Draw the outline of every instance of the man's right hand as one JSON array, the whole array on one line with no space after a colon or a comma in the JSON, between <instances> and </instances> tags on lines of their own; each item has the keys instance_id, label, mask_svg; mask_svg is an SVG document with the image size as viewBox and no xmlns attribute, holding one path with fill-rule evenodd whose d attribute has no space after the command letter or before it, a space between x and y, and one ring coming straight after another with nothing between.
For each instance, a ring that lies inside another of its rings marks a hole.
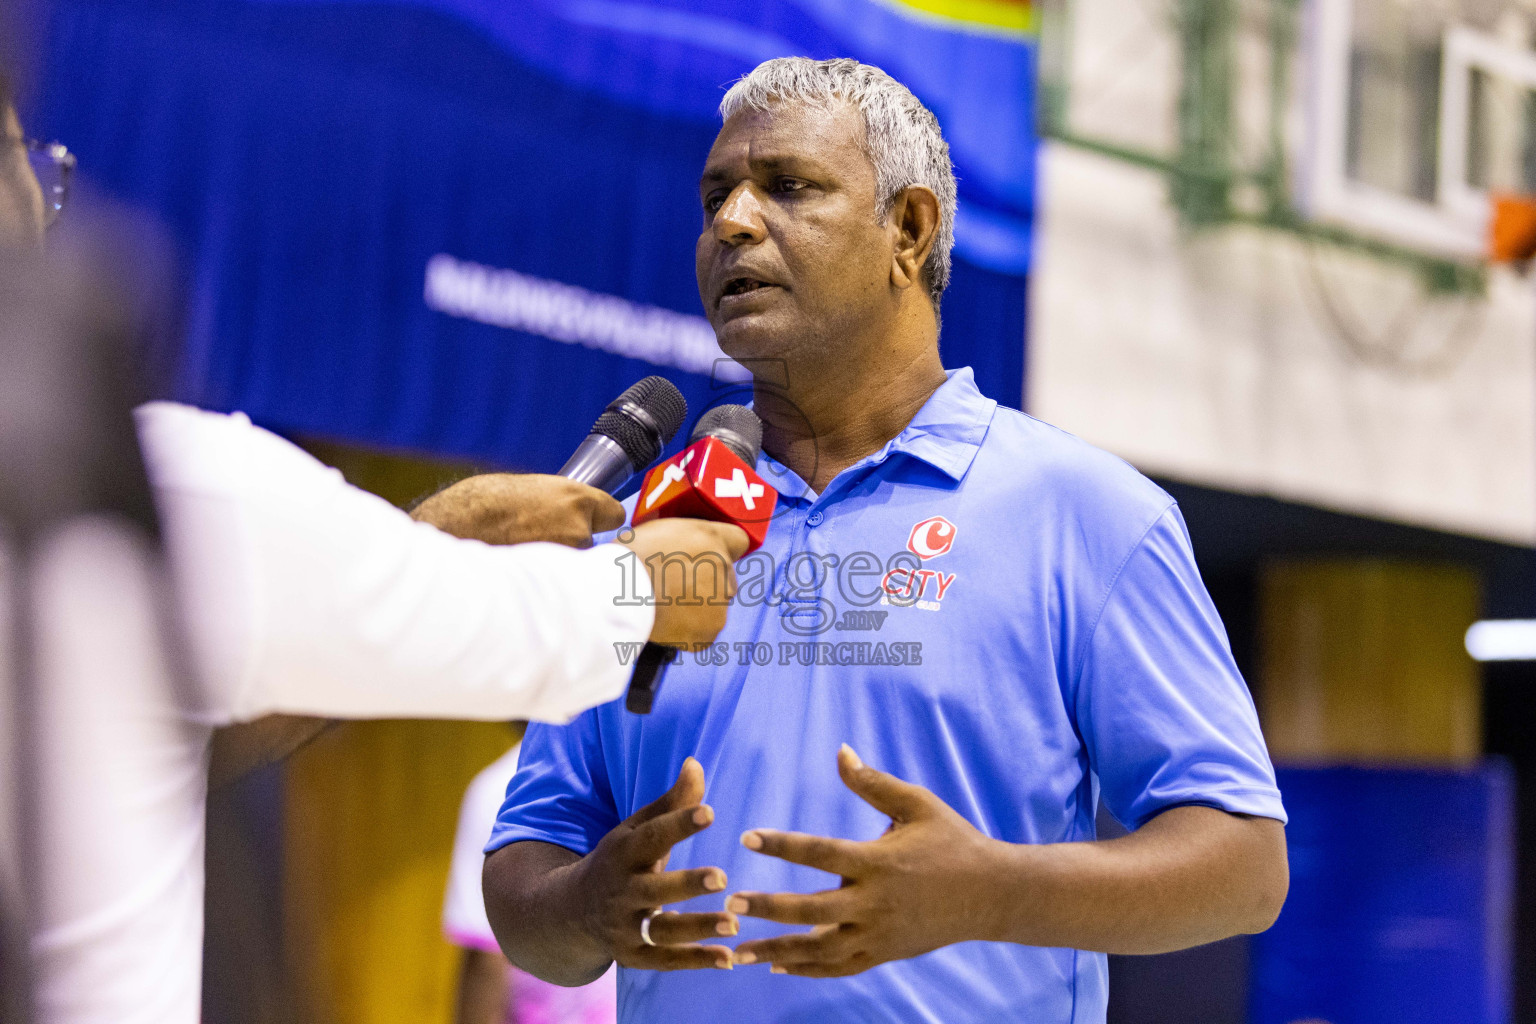
<instances>
[{"instance_id":1,"label":"man's right hand","mask_svg":"<svg viewBox=\"0 0 1536 1024\"><path fill-rule=\"evenodd\" d=\"M738 934L739 922L734 913L656 913L662 906L726 889L726 873L715 867L665 871L672 846L708 827L713 820L713 809L701 803L705 788L704 772L697 759L686 758L675 784L666 794L617 825L577 867L582 898L582 927L604 951L622 966L652 970L672 970L710 968L731 969L733 952L723 945L700 945L701 940ZM642 940L641 924L649 916L650 946Z\"/></svg>"},{"instance_id":2,"label":"man's right hand","mask_svg":"<svg viewBox=\"0 0 1536 1024\"><path fill-rule=\"evenodd\" d=\"M649 521L628 532L633 535L622 543L634 551L650 575L655 604L655 618L649 640L676 648L711 643L725 626L729 599L737 592L733 563L745 553L749 536L738 526L693 519L674 518Z\"/></svg>"},{"instance_id":3,"label":"man's right hand","mask_svg":"<svg viewBox=\"0 0 1536 1024\"><path fill-rule=\"evenodd\" d=\"M496 546L532 542L551 542L578 548L590 547L593 534L618 529L624 521L623 507L609 495L587 485L553 475L494 473L467 477L424 500L410 512L412 517L460 538L477 539Z\"/></svg>"}]
</instances>

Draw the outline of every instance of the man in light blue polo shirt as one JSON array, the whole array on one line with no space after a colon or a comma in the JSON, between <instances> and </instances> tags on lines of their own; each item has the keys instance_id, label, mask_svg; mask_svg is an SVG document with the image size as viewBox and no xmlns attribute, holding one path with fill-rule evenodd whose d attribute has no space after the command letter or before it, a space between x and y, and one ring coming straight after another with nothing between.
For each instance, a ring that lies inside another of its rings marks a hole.
<instances>
[{"instance_id":1,"label":"man in light blue polo shirt","mask_svg":"<svg viewBox=\"0 0 1536 1024\"><path fill-rule=\"evenodd\" d=\"M770 60L731 89L701 184L700 293L724 349L736 358L776 360L785 377L755 387L766 436L759 470L782 495L765 546L740 564L738 604L717 644L672 666L650 717L604 705L563 728L533 726L488 848L485 885L490 918L505 952L522 968L558 984L582 984L618 961L622 1022L1103 1022L1107 1003L1105 952L1163 952L1269 926L1286 893L1284 813L1255 715L1171 498L1121 461L980 395L968 369L944 373L938 355L938 303L948 277L955 183L936 121L906 89L877 70L849 61ZM1100 799L1133 833L1096 842L1094 813Z\"/></svg>"}]
</instances>

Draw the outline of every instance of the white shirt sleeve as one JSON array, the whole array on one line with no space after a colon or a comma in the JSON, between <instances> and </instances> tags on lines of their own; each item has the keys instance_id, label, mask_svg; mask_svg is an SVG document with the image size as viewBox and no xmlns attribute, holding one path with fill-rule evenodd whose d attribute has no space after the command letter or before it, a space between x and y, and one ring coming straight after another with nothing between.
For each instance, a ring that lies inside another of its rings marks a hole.
<instances>
[{"instance_id":1,"label":"white shirt sleeve","mask_svg":"<svg viewBox=\"0 0 1536 1024\"><path fill-rule=\"evenodd\" d=\"M350 718L413 717L563 721L622 694L629 673L614 646L644 642L654 621L647 574L625 569L627 550L610 544L583 552L548 543L498 547L451 537L358 488L292 444L236 415L216 414L158 401L139 408L136 418L188 633L208 693L193 715L215 726L278 712Z\"/></svg>"},{"instance_id":2,"label":"white shirt sleeve","mask_svg":"<svg viewBox=\"0 0 1536 1024\"><path fill-rule=\"evenodd\" d=\"M499 952L499 946L489 923L483 897L482 874L485 857L484 851L517 765L519 746L514 747L475 777L466 791L460 810L443 910L443 929L448 940L457 946L489 952Z\"/></svg>"}]
</instances>

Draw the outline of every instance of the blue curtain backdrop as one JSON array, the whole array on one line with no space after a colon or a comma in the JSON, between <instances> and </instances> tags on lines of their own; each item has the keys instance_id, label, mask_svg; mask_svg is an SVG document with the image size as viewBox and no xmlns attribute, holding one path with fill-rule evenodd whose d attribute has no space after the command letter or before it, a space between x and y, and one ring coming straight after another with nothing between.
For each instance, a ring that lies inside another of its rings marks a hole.
<instances>
[{"instance_id":1,"label":"blue curtain backdrop","mask_svg":"<svg viewBox=\"0 0 1536 1024\"><path fill-rule=\"evenodd\" d=\"M1290 894L1276 926L1252 940L1251 1024L1323 1021L1338 1024L1506 1024L1509 1020L1515 859L1513 779L1506 763L1492 758L1475 769L1280 768L1277 775L1289 815Z\"/></svg>"},{"instance_id":2,"label":"blue curtain backdrop","mask_svg":"<svg viewBox=\"0 0 1536 1024\"><path fill-rule=\"evenodd\" d=\"M272 427L542 469L557 467L610 397L642 375L659 371L679 382L695 411L720 396L696 359L679 361L624 333L635 318L700 314L691 261L699 223L696 176L719 124L714 112L725 85L773 55L853 56L886 66L936 110L951 141L962 184L956 267L943 312L945 364L973 366L986 393L1017 407L1022 395L1025 291L1034 190L1033 41L1029 34L937 18L882 0L656 0L646 3L467 0L131 0L81 0L51 4L42 87L30 129L65 141L78 153L83 177L109 196L155 213L179 244L189 273L187 335L175 396L217 409L242 409ZM536 289L511 320L434 309L424 294L425 268L435 255L516 273ZM567 331L518 321L528 306L572 293L587 312L617 309L630 319L595 331L585 319Z\"/></svg>"}]
</instances>

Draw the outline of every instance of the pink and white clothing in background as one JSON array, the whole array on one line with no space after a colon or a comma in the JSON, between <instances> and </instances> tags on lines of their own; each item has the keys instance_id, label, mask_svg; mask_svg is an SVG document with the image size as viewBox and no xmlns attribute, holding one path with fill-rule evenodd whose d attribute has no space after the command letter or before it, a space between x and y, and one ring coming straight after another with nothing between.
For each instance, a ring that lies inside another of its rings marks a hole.
<instances>
[{"instance_id":1,"label":"pink and white clothing in background","mask_svg":"<svg viewBox=\"0 0 1536 1024\"><path fill-rule=\"evenodd\" d=\"M515 746L472 780L461 805L442 921L447 939L457 946L501 955L487 917L481 886L484 851L511 777L516 771L519 746ZM545 982L508 964L509 990L506 1024L616 1024L616 973L613 966L597 981L579 988L566 988Z\"/></svg>"}]
</instances>

